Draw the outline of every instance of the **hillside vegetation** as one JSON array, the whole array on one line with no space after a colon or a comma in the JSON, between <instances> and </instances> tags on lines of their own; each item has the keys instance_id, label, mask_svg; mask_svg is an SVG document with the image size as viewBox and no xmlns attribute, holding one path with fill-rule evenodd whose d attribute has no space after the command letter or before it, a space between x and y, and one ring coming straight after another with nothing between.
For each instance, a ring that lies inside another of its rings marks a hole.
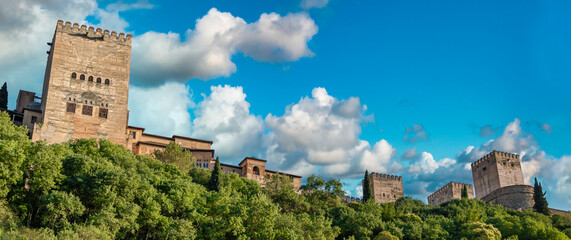
<instances>
[{"instance_id":1,"label":"hillside vegetation","mask_svg":"<svg viewBox=\"0 0 571 240\"><path fill-rule=\"evenodd\" d=\"M302 194L297 194L286 176L274 176L264 190L256 182L231 174L222 174L219 191L209 190L210 171L192 167L183 173L177 167L176 161L167 163L148 156L135 156L125 148L105 140L85 139L50 145L39 142L31 142L26 135L27 129L12 125L7 114L0 113L0 239L7 239L462 239L567 239L571 232L571 217L558 215L551 217L529 211L520 212L474 200L454 200L437 207L427 205L417 200L405 198L393 203L379 205L371 201L361 204L340 202L338 197L344 195L338 180L326 180L316 176L309 177Z\"/></svg>"}]
</instances>

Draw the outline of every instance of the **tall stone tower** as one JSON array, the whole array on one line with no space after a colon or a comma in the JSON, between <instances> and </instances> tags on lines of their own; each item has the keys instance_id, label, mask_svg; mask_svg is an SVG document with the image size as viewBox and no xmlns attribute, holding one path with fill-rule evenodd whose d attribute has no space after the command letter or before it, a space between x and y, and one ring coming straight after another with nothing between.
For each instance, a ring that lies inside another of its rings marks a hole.
<instances>
[{"instance_id":1,"label":"tall stone tower","mask_svg":"<svg viewBox=\"0 0 571 240\"><path fill-rule=\"evenodd\" d=\"M126 133L128 118L128 108L127 110L131 48L131 35L119 34L105 30L73 24L59 20L52 40L48 58L44 81L41 105L42 115L41 124L36 124L32 132L32 140L44 140L48 143L54 143L66 141L72 138L107 138L113 142L126 145Z\"/></svg>"},{"instance_id":2,"label":"tall stone tower","mask_svg":"<svg viewBox=\"0 0 571 240\"><path fill-rule=\"evenodd\" d=\"M373 194L375 201L379 203L394 202L400 198L404 197L402 177L393 175L384 174L374 173L369 174L369 177Z\"/></svg>"},{"instance_id":3,"label":"tall stone tower","mask_svg":"<svg viewBox=\"0 0 571 240\"><path fill-rule=\"evenodd\" d=\"M523 177L519 155L496 151L495 150L473 163L471 165L476 196L479 199L481 199L495 190L503 187L515 185L524 185Z\"/></svg>"}]
</instances>

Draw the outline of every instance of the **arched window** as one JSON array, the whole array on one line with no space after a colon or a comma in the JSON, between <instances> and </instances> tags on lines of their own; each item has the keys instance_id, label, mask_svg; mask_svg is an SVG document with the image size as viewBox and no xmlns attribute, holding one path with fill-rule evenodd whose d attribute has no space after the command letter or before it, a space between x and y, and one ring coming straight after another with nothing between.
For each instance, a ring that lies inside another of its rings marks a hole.
<instances>
[{"instance_id":1,"label":"arched window","mask_svg":"<svg viewBox=\"0 0 571 240\"><path fill-rule=\"evenodd\" d=\"M108 85L110 84L110 80L109 79L105 79L105 84Z\"/></svg>"},{"instance_id":2,"label":"arched window","mask_svg":"<svg viewBox=\"0 0 571 240\"><path fill-rule=\"evenodd\" d=\"M101 78L98 77L96 81L96 83L101 84L102 81Z\"/></svg>"},{"instance_id":3,"label":"arched window","mask_svg":"<svg viewBox=\"0 0 571 240\"><path fill-rule=\"evenodd\" d=\"M260 175L260 171L258 167L256 166L254 166L253 169L253 174L256 175Z\"/></svg>"},{"instance_id":4,"label":"arched window","mask_svg":"<svg viewBox=\"0 0 571 240\"><path fill-rule=\"evenodd\" d=\"M75 72L73 73L72 73L71 77L72 79L76 79L77 78L77 74Z\"/></svg>"},{"instance_id":5,"label":"arched window","mask_svg":"<svg viewBox=\"0 0 571 240\"><path fill-rule=\"evenodd\" d=\"M80 75L80 80L85 80L85 75L83 74Z\"/></svg>"},{"instance_id":6,"label":"arched window","mask_svg":"<svg viewBox=\"0 0 571 240\"><path fill-rule=\"evenodd\" d=\"M89 76L88 80L89 82L93 82L93 76Z\"/></svg>"}]
</instances>

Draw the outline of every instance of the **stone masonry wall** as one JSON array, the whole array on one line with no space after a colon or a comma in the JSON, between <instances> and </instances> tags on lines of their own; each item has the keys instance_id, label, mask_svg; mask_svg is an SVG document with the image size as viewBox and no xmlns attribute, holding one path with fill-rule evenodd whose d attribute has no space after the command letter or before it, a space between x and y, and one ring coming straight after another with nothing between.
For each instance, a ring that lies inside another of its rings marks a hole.
<instances>
[{"instance_id":1,"label":"stone masonry wall","mask_svg":"<svg viewBox=\"0 0 571 240\"><path fill-rule=\"evenodd\" d=\"M492 151L492 152L471 164L474 186L477 198L480 199L497 189L502 187L514 185L520 185L524 184L519 155L496 151Z\"/></svg>"},{"instance_id":2,"label":"stone masonry wall","mask_svg":"<svg viewBox=\"0 0 571 240\"><path fill-rule=\"evenodd\" d=\"M398 199L404 197L403 187L402 182L402 177L393 175L383 174L373 172L369 176L374 197L375 201L379 203L394 202Z\"/></svg>"},{"instance_id":3,"label":"stone masonry wall","mask_svg":"<svg viewBox=\"0 0 571 240\"><path fill-rule=\"evenodd\" d=\"M506 207L518 210L524 210L533 207L534 203L533 196L533 187L526 185L513 185L511 186L503 187L496 190L480 199L488 203L498 204Z\"/></svg>"},{"instance_id":4,"label":"stone masonry wall","mask_svg":"<svg viewBox=\"0 0 571 240\"><path fill-rule=\"evenodd\" d=\"M429 204L437 206L452 199L460 199L463 186L466 186L469 200L474 198L473 188L471 184L467 184L451 182L446 185L432 194L432 195L428 196L428 202Z\"/></svg>"},{"instance_id":5,"label":"stone masonry wall","mask_svg":"<svg viewBox=\"0 0 571 240\"><path fill-rule=\"evenodd\" d=\"M106 138L118 144L126 145L126 130L128 119L128 112L127 108L131 50L131 36L97 29L67 22L65 24L60 20L57 24L48 58L42 96L42 118L43 124L39 130L34 129L33 140L43 139L48 143L54 143L66 141L72 138ZM37 124L34 128L41 126Z\"/></svg>"}]
</instances>

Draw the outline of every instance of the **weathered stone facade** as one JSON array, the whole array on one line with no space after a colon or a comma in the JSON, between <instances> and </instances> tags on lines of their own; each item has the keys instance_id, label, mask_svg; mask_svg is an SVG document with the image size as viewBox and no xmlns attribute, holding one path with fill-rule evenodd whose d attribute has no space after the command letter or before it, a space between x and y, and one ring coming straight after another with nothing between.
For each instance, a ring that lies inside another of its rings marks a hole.
<instances>
[{"instance_id":1,"label":"weathered stone facade","mask_svg":"<svg viewBox=\"0 0 571 240\"><path fill-rule=\"evenodd\" d=\"M33 128L32 140L44 140L48 143L54 143L63 142L73 138L106 138L118 144L126 145L125 132L127 128L128 116L127 104L128 96L131 50L131 35L119 34L83 25L73 24L58 20L48 57L41 102L42 117L41 121L42 125L36 124Z\"/></svg>"},{"instance_id":2,"label":"weathered stone facade","mask_svg":"<svg viewBox=\"0 0 571 240\"><path fill-rule=\"evenodd\" d=\"M404 197L402 178L401 176L390 175L386 174L374 173L374 172L369 175L369 177L373 194L375 201L379 203L394 202L399 199Z\"/></svg>"},{"instance_id":3,"label":"weathered stone facade","mask_svg":"<svg viewBox=\"0 0 571 240\"><path fill-rule=\"evenodd\" d=\"M527 185L513 185L500 188L495 190L489 194L480 199L486 202L501 205L510 208L518 210L524 210L533 207L534 203L533 197L534 187Z\"/></svg>"},{"instance_id":4,"label":"weathered stone facade","mask_svg":"<svg viewBox=\"0 0 571 240\"><path fill-rule=\"evenodd\" d=\"M480 199L497 189L502 187L514 185L522 185L524 184L519 155L496 151L495 150L475 162L471 164L473 178L476 195L477 198Z\"/></svg>"},{"instance_id":5,"label":"weathered stone facade","mask_svg":"<svg viewBox=\"0 0 571 240\"><path fill-rule=\"evenodd\" d=\"M473 188L471 184L466 184L454 182L451 182L446 185L432 194L432 195L428 196L428 202L429 204L437 206L452 199L460 199L461 197L462 187L466 186L468 196L469 200L474 198Z\"/></svg>"},{"instance_id":6,"label":"weathered stone facade","mask_svg":"<svg viewBox=\"0 0 571 240\"><path fill-rule=\"evenodd\" d=\"M495 150L475 162L471 164L472 172L475 188L477 198L489 203L499 204L509 208L523 210L532 207L534 203L533 198L533 187L524 184L520 159L520 155L496 151Z\"/></svg>"}]
</instances>

